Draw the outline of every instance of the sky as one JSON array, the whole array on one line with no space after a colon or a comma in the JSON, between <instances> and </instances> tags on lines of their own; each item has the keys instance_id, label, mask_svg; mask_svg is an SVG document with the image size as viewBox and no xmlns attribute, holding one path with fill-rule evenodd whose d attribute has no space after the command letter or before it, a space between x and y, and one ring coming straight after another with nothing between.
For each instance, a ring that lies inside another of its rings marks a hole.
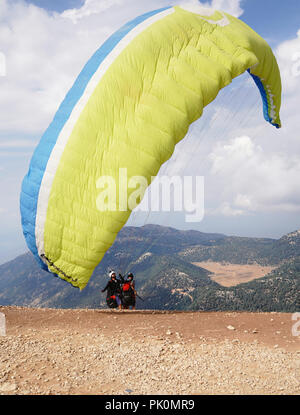
<instances>
[{"instance_id":1,"label":"sky","mask_svg":"<svg viewBox=\"0 0 300 415\"><path fill-rule=\"evenodd\" d=\"M157 223L182 229L194 229L206 232L217 232L233 235L278 238L287 233L300 228L300 141L298 124L300 96L300 2L296 0L208 0L201 3L207 6L226 11L240 18L265 38L272 48L277 59L282 74L283 96L281 116L283 128L278 131L263 120L260 95L253 82L247 74L241 76L221 92L215 101L206 108L201 119L192 125L186 138L178 145L172 158L162 167L161 174L203 176L205 185L204 196L205 214L203 220L197 223L186 223L184 212L139 214L135 212L128 224L139 225L146 223ZM41 136L51 121L59 105L87 60L100 45L115 31L129 20L145 12L173 4L165 0L0 0L0 241L0 264L26 251L26 246L22 233L19 210L19 194L22 180L27 171L32 154Z\"/></svg>"}]
</instances>

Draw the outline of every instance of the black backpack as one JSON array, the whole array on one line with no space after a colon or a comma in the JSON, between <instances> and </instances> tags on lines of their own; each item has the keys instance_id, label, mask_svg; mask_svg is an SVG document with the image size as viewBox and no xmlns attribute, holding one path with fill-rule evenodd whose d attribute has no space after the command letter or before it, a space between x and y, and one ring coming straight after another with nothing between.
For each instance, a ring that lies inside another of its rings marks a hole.
<instances>
[{"instance_id":1,"label":"black backpack","mask_svg":"<svg viewBox=\"0 0 300 415\"><path fill-rule=\"evenodd\" d=\"M123 285L122 291L123 301L123 305L125 306L129 306L134 305L135 301L135 294L133 289L129 281L126 281Z\"/></svg>"}]
</instances>

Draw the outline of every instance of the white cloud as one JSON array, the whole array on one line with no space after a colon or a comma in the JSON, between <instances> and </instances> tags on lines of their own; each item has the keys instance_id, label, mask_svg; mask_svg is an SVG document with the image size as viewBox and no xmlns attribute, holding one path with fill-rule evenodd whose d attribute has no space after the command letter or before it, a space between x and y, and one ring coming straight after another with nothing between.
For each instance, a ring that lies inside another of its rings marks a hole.
<instances>
[{"instance_id":1,"label":"white cloud","mask_svg":"<svg viewBox=\"0 0 300 415\"><path fill-rule=\"evenodd\" d=\"M6 57L6 76L0 78L1 93L0 98L0 120L1 130L5 132L18 132L35 135L40 135L42 131L46 129L59 105L87 60L110 34L115 23L111 23L108 18L101 24L94 22L90 26L88 19L84 19L77 24L57 13L49 14L44 10L20 1L12 2L5 0L1 2L1 25L0 29L1 51Z\"/></svg>"},{"instance_id":2,"label":"white cloud","mask_svg":"<svg viewBox=\"0 0 300 415\"><path fill-rule=\"evenodd\" d=\"M230 214L239 214L252 212L273 211L300 211L300 191L299 187L300 167L300 156L287 154L267 152L258 144L249 137L243 136L229 140L229 142L218 142L215 146L209 157L211 161L211 174L215 177L215 181L222 190L222 196L227 202L221 201L221 212L227 216Z\"/></svg>"},{"instance_id":3,"label":"white cloud","mask_svg":"<svg viewBox=\"0 0 300 415\"><path fill-rule=\"evenodd\" d=\"M289 40L282 43L278 46L275 52L277 57L281 72L282 80L283 85L285 94L295 94L295 87L298 92L300 91L300 30L299 30L295 39Z\"/></svg>"},{"instance_id":4,"label":"white cloud","mask_svg":"<svg viewBox=\"0 0 300 415\"><path fill-rule=\"evenodd\" d=\"M38 136L49 124L58 106L73 83L76 77L88 59L108 36L129 20L144 12L169 5L168 0L155 0L151 2L136 0L102 0L86 0L81 8L67 10L62 13L49 13L45 10L19 0L14 2L1 0L1 19L0 35L1 41L1 51L6 61L6 77L0 77L1 94L0 99L0 120L1 130L7 132L11 131L31 134ZM237 15L241 14L240 1L236 0L214 0L210 3L205 1L202 5L223 9ZM195 0L194 3L201 4Z\"/></svg>"},{"instance_id":5,"label":"white cloud","mask_svg":"<svg viewBox=\"0 0 300 415\"><path fill-rule=\"evenodd\" d=\"M211 7L218 10L222 10L236 17L240 17L243 13L243 9L241 7L241 1L239 0L213 0L211 4Z\"/></svg>"},{"instance_id":6,"label":"white cloud","mask_svg":"<svg viewBox=\"0 0 300 415\"><path fill-rule=\"evenodd\" d=\"M206 209L206 215L213 216L217 216L221 215L227 217L234 217L244 215L244 210L238 209L232 207L229 202L222 202L220 206L219 207L210 209Z\"/></svg>"},{"instance_id":7,"label":"white cloud","mask_svg":"<svg viewBox=\"0 0 300 415\"><path fill-rule=\"evenodd\" d=\"M71 9L64 11L60 16L71 19L73 23L77 23L80 19L89 17L94 14L98 14L116 5L119 6L123 3L123 0L101 0L101 2L98 0L86 0L82 7L75 9Z\"/></svg>"},{"instance_id":8,"label":"white cloud","mask_svg":"<svg viewBox=\"0 0 300 415\"><path fill-rule=\"evenodd\" d=\"M22 158L26 160L29 160L32 155L32 151L30 152L28 152L12 151L12 149L9 151L0 151L0 156L3 160L3 158L7 159L16 158ZM25 175L25 170L24 173ZM21 178L20 179L21 181Z\"/></svg>"},{"instance_id":9,"label":"white cloud","mask_svg":"<svg viewBox=\"0 0 300 415\"><path fill-rule=\"evenodd\" d=\"M211 12L206 8L211 8L211 9L224 11L236 17L243 15L243 10L240 6L241 0L213 0L210 2L201 2L197 0L188 0L177 3L188 10L196 12L205 15Z\"/></svg>"},{"instance_id":10,"label":"white cloud","mask_svg":"<svg viewBox=\"0 0 300 415\"><path fill-rule=\"evenodd\" d=\"M300 147L299 120L300 84L300 31L298 31L297 36L293 39L281 43L275 51L281 73L283 90L281 116L283 128L278 131L266 123L262 123L260 102L250 102L258 92L253 84L252 90L247 87L247 93L244 97L244 104L242 91L232 97L232 104L227 100L218 102L215 114L211 119L209 138L212 142L212 146L209 150L210 167L206 176L207 190L206 199L210 208L206 210L208 215L235 216L257 214L276 212L284 214L300 212L300 190L299 186L300 168ZM238 109L237 116L233 110L235 101L239 101L243 108ZM244 122L245 109L253 111L252 115ZM222 123L228 119L227 128L222 128ZM220 132L216 133L215 124ZM299 223L295 225L295 228L299 228Z\"/></svg>"},{"instance_id":11,"label":"white cloud","mask_svg":"<svg viewBox=\"0 0 300 415\"><path fill-rule=\"evenodd\" d=\"M275 51L281 73L283 90L283 95L281 115L283 123L282 138L288 147L291 153L300 153L299 115L300 95L300 29L295 38L281 43Z\"/></svg>"},{"instance_id":12,"label":"white cloud","mask_svg":"<svg viewBox=\"0 0 300 415\"><path fill-rule=\"evenodd\" d=\"M32 141L23 139L24 140L11 140L1 141L0 144L0 148L18 148L29 147L33 147L37 144Z\"/></svg>"}]
</instances>

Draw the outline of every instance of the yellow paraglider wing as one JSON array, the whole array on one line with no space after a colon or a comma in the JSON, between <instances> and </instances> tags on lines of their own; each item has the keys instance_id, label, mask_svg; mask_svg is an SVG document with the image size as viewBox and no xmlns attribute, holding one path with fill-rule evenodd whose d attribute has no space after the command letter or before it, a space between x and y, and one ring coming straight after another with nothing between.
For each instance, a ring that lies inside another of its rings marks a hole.
<instances>
[{"instance_id":1,"label":"yellow paraglider wing","mask_svg":"<svg viewBox=\"0 0 300 415\"><path fill-rule=\"evenodd\" d=\"M131 212L120 193L125 185L122 175L126 171L128 180L136 176L143 176L149 184L164 162L172 156L176 144L185 137L190 125L201 116L204 107L214 100L220 90L230 83L232 79L248 70L253 77L262 95L265 118L276 127L280 127L279 115L281 95L280 73L272 51L266 42L243 22L225 13L201 8L192 11L179 7L171 7L151 12L137 18L123 27L104 43L89 60L61 105L35 152L28 173L23 182L21 201L22 222L25 236L29 247L44 267L81 289L86 285L93 271L115 239L118 233L127 221ZM112 196L106 210L100 209L109 190ZM136 189L129 188L126 198Z\"/></svg>"}]
</instances>

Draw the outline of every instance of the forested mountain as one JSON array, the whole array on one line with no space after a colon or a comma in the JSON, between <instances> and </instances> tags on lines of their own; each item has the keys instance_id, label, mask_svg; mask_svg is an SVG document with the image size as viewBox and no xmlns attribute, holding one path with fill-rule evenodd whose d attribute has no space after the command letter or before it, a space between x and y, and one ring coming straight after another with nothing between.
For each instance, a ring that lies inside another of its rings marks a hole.
<instances>
[{"instance_id":1,"label":"forested mountain","mask_svg":"<svg viewBox=\"0 0 300 415\"><path fill-rule=\"evenodd\" d=\"M75 307L106 307L105 295L100 292L106 283L110 268L122 273L131 271L135 274L138 292L144 301L138 299L138 307L151 309L212 310L284 311L293 312L299 310L300 244L300 231L291 233L279 239L245 238L191 231L183 231L156 225L147 225L143 227L125 227L96 269L87 287L81 292L69 284L47 272L41 270L30 253L26 253L7 263L0 266L0 305L15 305L70 308ZM211 274L208 270L194 266L192 262L210 261L225 262L236 264L250 264L273 265L277 268L267 276L233 287L224 287L211 280Z\"/></svg>"}]
</instances>

